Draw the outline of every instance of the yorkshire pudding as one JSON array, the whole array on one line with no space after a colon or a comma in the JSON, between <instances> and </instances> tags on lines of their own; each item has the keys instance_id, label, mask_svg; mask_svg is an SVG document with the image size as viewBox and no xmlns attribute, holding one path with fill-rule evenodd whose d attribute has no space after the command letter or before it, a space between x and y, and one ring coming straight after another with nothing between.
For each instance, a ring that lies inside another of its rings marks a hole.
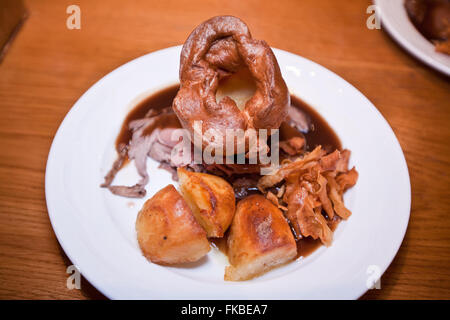
<instances>
[{"instance_id":1,"label":"yorkshire pudding","mask_svg":"<svg viewBox=\"0 0 450 320\"><path fill-rule=\"evenodd\" d=\"M180 61L180 89L173 103L173 108L183 127L189 131L192 139L195 134L202 134L202 147L224 145L226 129L242 130L247 133L249 129L277 129L286 118L290 101L290 95L273 52L265 41L253 39L247 26L242 20L232 16L217 16L206 21L195 28L186 41L182 49ZM242 110L237 106L236 102L227 96L217 102L216 93L220 80L238 72L243 69L247 69L255 83L255 93L245 104ZM212 139L203 134L209 130L215 134ZM201 128L194 126L194 121L201 121Z\"/></svg>"}]
</instances>

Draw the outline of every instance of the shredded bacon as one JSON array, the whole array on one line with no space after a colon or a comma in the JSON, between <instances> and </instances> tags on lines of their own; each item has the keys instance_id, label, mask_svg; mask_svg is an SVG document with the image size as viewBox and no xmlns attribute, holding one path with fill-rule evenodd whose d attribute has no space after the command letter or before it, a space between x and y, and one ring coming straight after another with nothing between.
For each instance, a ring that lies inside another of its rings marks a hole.
<instances>
[{"instance_id":1,"label":"shredded bacon","mask_svg":"<svg viewBox=\"0 0 450 320\"><path fill-rule=\"evenodd\" d=\"M285 211L289 210L284 206L282 206L279 202L279 200L277 196L271 192L270 191L266 194L266 198L270 201L276 206L280 209L284 211Z\"/></svg>"},{"instance_id":2,"label":"shredded bacon","mask_svg":"<svg viewBox=\"0 0 450 320\"><path fill-rule=\"evenodd\" d=\"M342 194L340 191L339 186L336 181L334 177L332 175L328 175L327 178L330 190L328 195L331 200L333 204L334 211L335 211L337 215L346 220L351 214L350 210L347 209L343 203Z\"/></svg>"},{"instance_id":3,"label":"shredded bacon","mask_svg":"<svg viewBox=\"0 0 450 320\"><path fill-rule=\"evenodd\" d=\"M293 137L289 139L284 141L281 141L279 145L280 149L282 150L289 155L292 156L302 153L305 145L305 139L302 137Z\"/></svg>"},{"instance_id":4,"label":"shredded bacon","mask_svg":"<svg viewBox=\"0 0 450 320\"><path fill-rule=\"evenodd\" d=\"M347 189L352 187L356 184L358 177L358 173L355 168L354 166L350 171L341 174L336 178L336 182L338 183L341 193L345 192Z\"/></svg>"},{"instance_id":5,"label":"shredded bacon","mask_svg":"<svg viewBox=\"0 0 450 320\"><path fill-rule=\"evenodd\" d=\"M319 175L318 180L320 187L319 191L317 193L319 197L321 203L324 210L327 214L330 219L334 218L334 212L332 204L328 196L327 189L327 179L321 175Z\"/></svg>"},{"instance_id":6,"label":"shredded bacon","mask_svg":"<svg viewBox=\"0 0 450 320\"><path fill-rule=\"evenodd\" d=\"M341 158L341 153L337 150L335 150L335 151L327 155L322 157L319 161L321 167L323 171L332 171L336 170L336 167L338 163Z\"/></svg>"},{"instance_id":7,"label":"shredded bacon","mask_svg":"<svg viewBox=\"0 0 450 320\"><path fill-rule=\"evenodd\" d=\"M278 199L279 198L282 198L285 192L286 188L286 186L284 185L282 185L277 194Z\"/></svg>"},{"instance_id":8,"label":"shredded bacon","mask_svg":"<svg viewBox=\"0 0 450 320\"><path fill-rule=\"evenodd\" d=\"M307 154L303 157L299 158L294 161L290 162L286 161L279 169L275 170L272 174L264 176L258 181L258 189L264 193L265 189L272 186L276 185L292 173L297 171L301 169L307 168L308 163L312 161L318 161L324 152L319 145L311 152Z\"/></svg>"},{"instance_id":9,"label":"shredded bacon","mask_svg":"<svg viewBox=\"0 0 450 320\"><path fill-rule=\"evenodd\" d=\"M340 152L340 159L337 161L336 166L336 171L339 172L344 172L348 171L348 165L351 152L347 149L346 149Z\"/></svg>"},{"instance_id":10,"label":"shredded bacon","mask_svg":"<svg viewBox=\"0 0 450 320\"><path fill-rule=\"evenodd\" d=\"M270 175L262 177L258 182L258 189L265 194L267 198L279 207L287 206L286 215L295 233L297 239L308 237L321 240L324 245L328 246L332 244L333 233L330 227L336 223L336 219L346 219L351 215L351 211L346 208L343 202L343 193L349 188L356 184L358 177L358 173L354 167L348 171L348 164L350 156L350 150L336 151L328 154L319 146L311 152L292 161L288 160L283 162L281 166ZM265 190L280 184L282 184L277 195Z\"/></svg>"}]
</instances>

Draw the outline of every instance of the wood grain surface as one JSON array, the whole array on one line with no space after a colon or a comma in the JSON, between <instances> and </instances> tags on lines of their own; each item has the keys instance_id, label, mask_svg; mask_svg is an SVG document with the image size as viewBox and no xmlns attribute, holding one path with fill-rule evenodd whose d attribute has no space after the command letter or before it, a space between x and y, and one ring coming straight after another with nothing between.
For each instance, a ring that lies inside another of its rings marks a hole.
<instances>
[{"instance_id":1,"label":"wood grain surface","mask_svg":"<svg viewBox=\"0 0 450 320\"><path fill-rule=\"evenodd\" d=\"M346 79L372 101L391 125L401 144L409 167L412 187L412 211L408 230L400 250L381 281L381 290L370 290L362 299L450 299L450 88L449 79L430 69L410 56L393 41L384 30L369 30L366 26L368 0L337 1L333 0L259 1L230 0L208 1L189 0L177 1L122 0L92 1L41 0L25 2L30 14L0 65L0 222L0 299L92 299L104 297L83 278L81 290L66 288L68 260L55 237L48 217L45 199L44 181L46 160L54 134L69 109L86 90L104 75L130 60L153 51L182 43L197 24L214 15L231 14L239 17L248 23L255 38L264 39L272 46L289 51L315 61ZM75 3L81 7L81 30L69 30L66 26L66 7Z\"/></svg>"}]
</instances>

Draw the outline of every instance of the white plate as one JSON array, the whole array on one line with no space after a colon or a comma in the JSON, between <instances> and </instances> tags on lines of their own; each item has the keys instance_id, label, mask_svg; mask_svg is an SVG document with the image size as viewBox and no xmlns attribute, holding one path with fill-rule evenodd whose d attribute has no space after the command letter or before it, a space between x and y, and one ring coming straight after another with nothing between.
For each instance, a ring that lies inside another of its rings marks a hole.
<instances>
[{"instance_id":1,"label":"white plate","mask_svg":"<svg viewBox=\"0 0 450 320\"><path fill-rule=\"evenodd\" d=\"M305 259L288 264L252 281L236 283L222 281L227 258L213 249L206 258L195 264L184 267L165 267L150 263L142 255L137 244L135 232L135 218L143 202L172 181L168 172L157 168L155 161L148 159L150 178L146 199L132 200L116 196L99 186L115 158L114 142L126 114L135 103L152 92L177 82L180 50L180 45L152 53L125 64L100 80L79 99L67 115L56 134L49 155L46 172L46 194L48 211L57 238L68 256L90 283L109 298L178 299L304 299L331 298L354 299L366 292L368 279L384 272L394 257L403 239L408 222L410 209L410 186L407 166L400 146L391 128L374 106L350 84L326 69L306 59L281 50L274 50L284 77L291 91L312 105L336 131L344 146L352 150L351 164L356 165L360 175L357 185L345 194L345 203L354 212L349 220L340 224L336 232L333 245L329 249L321 248ZM116 182L132 184L139 178L133 166L128 165L118 176Z\"/></svg>"},{"instance_id":2,"label":"white plate","mask_svg":"<svg viewBox=\"0 0 450 320\"><path fill-rule=\"evenodd\" d=\"M404 6L404 0L374 0L374 2L377 6L377 11L380 16L383 26L394 39L403 47L413 55L420 60L431 67L449 76L450 76L450 56L445 54L441 53L435 51L435 46L420 33L411 22Z\"/></svg>"}]
</instances>

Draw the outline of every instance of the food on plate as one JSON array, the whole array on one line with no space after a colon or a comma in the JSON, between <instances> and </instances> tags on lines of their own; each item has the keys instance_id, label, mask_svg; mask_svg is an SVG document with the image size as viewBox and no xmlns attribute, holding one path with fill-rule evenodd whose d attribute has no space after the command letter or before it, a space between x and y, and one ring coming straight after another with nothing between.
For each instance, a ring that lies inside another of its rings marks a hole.
<instances>
[{"instance_id":1,"label":"food on plate","mask_svg":"<svg viewBox=\"0 0 450 320\"><path fill-rule=\"evenodd\" d=\"M226 268L224 279L231 281L248 280L296 258L305 257L321 245L330 246L333 240L333 233L340 221L348 219L352 213L344 204L343 194L357 182L358 174L355 168L349 168L350 151L342 148L340 140L324 119L311 107L297 97L289 94L273 52L264 41L253 39L245 23L236 17L222 16L212 18L201 24L191 33L182 49L180 65L180 85L170 87L147 98L129 113L122 126L116 145L118 156L102 185L116 195L139 198L146 196L145 187L149 180L146 165L148 158L158 161L160 167L172 173L172 179L179 182L180 194L172 184L162 189L146 202L137 217L136 224L138 243L144 255L152 262L169 265L197 261L210 251L210 242L229 257L230 266ZM233 153L214 157L214 161L195 161L194 150L203 151L215 144L221 145L227 129L238 129L247 134L253 129L270 129L268 137L258 136L259 142L272 154L279 155L278 163L249 162L250 151L249 134L232 141ZM113 185L116 173L133 160L141 180L132 186ZM193 134L214 130L214 142L204 137L199 146L194 144ZM183 145L177 130L187 131L187 151ZM236 154L238 143L244 143L244 152ZM228 159L236 160L237 156L244 156L244 161L230 163ZM271 140L278 128L279 144ZM262 175L262 169L273 168L270 175ZM193 125L198 119L203 126L199 129Z\"/></svg>"},{"instance_id":2,"label":"food on plate","mask_svg":"<svg viewBox=\"0 0 450 320\"><path fill-rule=\"evenodd\" d=\"M162 109L151 109L141 118L132 119L126 122L126 127L118 138L120 138L116 148L118 153L118 157L110 170L105 177L105 182L100 186L107 188L114 194L127 197L136 198L143 198L146 194L145 187L149 180L146 163L149 156L160 163L178 165L175 158L171 156L172 149L178 144L178 140L174 139L172 133L181 127L176 116L169 106ZM133 160L141 179L134 186L121 186L111 185L116 175L126 162Z\"/></svg>"},{"instance_id":3,"label":"food on plate","mask_svg":"<svg viewBox=\"0 0 450 320\"><path fill-rule=\"evenodd\" d=\"M280 210L271 202L261 195L252 195L238 202L235 217L230 228L230 234L228 238L228 255L231 266L226 267L224 279L231 281L238 281L247 280L259 275L275 267L283 264L295 258L297 253L297 246L288 223Z\"/></svg>"},{"instance_id":4,"label":"food on plate","mask_svg":"<svg viewBox=\"0 0 450 320\"><path fill-rule=\"evenodd\" d=\"M409 17L412 22L419 31L436 46L436 51L448 54L450 54L450 0L405 0L405 7Z\"/></svg>"},{"instance_id":5,"label":"food on plate","mask_svg":"<svg viewBox=\"0 0 450 320\"><path fill-rule=\"evenodd\" d=\"M180 189L184 197L197 220L207 233L207 237L222 237L232 221L235 211L235 202L234 191L230 184L222 178L210 174L193 172L189 171L184 168L178 168L178 174Z\"/></svg>"},{"instance_id":6,"label":"food on plate","mask_svg":"<svg viewBox=\"0 0 450 320\"><path fill-rule=\"evenodd\" d=\"M292 227L296 238L311 237L315 239L320 239L325 246L330 246L332 242L332 226L341 219L347 220L351 213L344 205L343 194L347 189L355 185L358 178L358 174L355 168L347 169L350 156L350 150L337 151L327 154L319 145L311 152L293 161L287 161L271 175L266 175L259 180L258 187L266 196L280 208L285 211L286 216ZM267 189L281 183L280 191L276 196Z\"/></svg>"},{"instance_id":7,"label":"food on plate","mask_svg":"<svg viewBox=\"0 0 450 320\"><path fill-rule=\"evenodd\" d=\"M173 138L174 131L183 127L174 111L177 107L175 96L180 99L180 86L176 85L168 88L151 96L139 104L129 113L122 126L121 131L116 141L116 148L118 156L112 167L106 175L104 182L101 186L110 190L113 194L126 197L139 198L145 197L146 193L145 187L149 180L146 166L147 156L161 163L160 167L171 172L173 179L177 180L177 168L184 166L195 172L206 172L224 177L234 186L234 181L239 180L235 188L238 199L256 189L256 182L262 166L260 163L252 164L241 164L195 163L192 155L185 157L178 140ZM276 121L273 126L265 126L276 129L282 119L280 130L282 136L286 128L290 128L301 136L312 131L308 115L297 106L299 99L294 99L292 107L289 105L290 97L275 58L265 42L251 39L247 39L248 46L261 49L258 54L262 58L254 60L259 64L253 72L260 71L259 66L267 64L266 76L271 79L270 85L264 82L258 84L250 69L241 58L236 58L239 54L237 45L231 36L214 42L206 55L208 61L216 63L209 66L215 70L218 82L216 98L220 105L220 101L234 100L238 106L249 108L242 110L241 114L247 114L248 119L252 115L246 111L253 110L254 120L263 115L264 119L270 122ZM131 186L117 185L113 184L115 176L127 163L133 161L141 178L137 183ZM217 17L209 20L208 25L212 26L227 21L231 24L235 23L242 27L244 22L234 17ZM231 54L241 64L232 64L228 73L220 65L221 50L224 50L223 57L227 57ZM288 150L293 145L282 141L280 146L282 150ZM233 129L229 122L223 122L227 129ZM222 119L224 115L219 112L216 116L216 120ZM286 94L286 101L282 103L280 98ZM293 146L298 149L300 137ZM249 128L265 127L262 125L254 126L250 124ZM247 187L243 188L241 182L245 180ZM259 120L254 123L261 123L263 120ZM190 112L185 110L184 116ZM267 87L273 88L271 92ZM240 29L236 26L231 28ZM306 106L303 102L299 104ZM265 107L268 103L270 107Z\"/></svg>"},{"instance_id":8,"label":"food on plate","mask_svg":"<svg viewBox=\"0 0 450 320\"><path fill-rule=\"evenodd\" d=\"M162 264L177 264L196 261L200 259L208 253L210 249L210 245L206 237L206 233L198 223L188 205L173 185L169 185L156 193L153 197L146 201L143 207L138 214L136 222L136 229L138 242L142 252L146 258L155 263Z\"/></svg>"},{"instance_id":9,"label":"food on plate","mask_svg":"<svg viewBox=\"0 0 450 320\"><path fill-rule=\"evenodd\" d=\"M180 88L173 102L173 108L183 127L189 131L193 137L195 133L202 136L202 145L225 146L224 140L227 129L238 129L246 131L250 129L277 129L286 118L290 102L290 95L282 76L276 59L271 49L265 41L253 39L247 26L242 20L232 16L218 16L204 22L194 29L184 44L182 49L180 61ZM216 102L216 93L220 80L243 70L247 69L255 84L255 92L242 109L238 107L235 101L227 96ZM209 130L215 131L214 140L210 139L203 133ZM195 125L195 121L202 121L201 129ZM241 143L246 141L237 141L236 144Z\"/></svg>"}]
</instances>

